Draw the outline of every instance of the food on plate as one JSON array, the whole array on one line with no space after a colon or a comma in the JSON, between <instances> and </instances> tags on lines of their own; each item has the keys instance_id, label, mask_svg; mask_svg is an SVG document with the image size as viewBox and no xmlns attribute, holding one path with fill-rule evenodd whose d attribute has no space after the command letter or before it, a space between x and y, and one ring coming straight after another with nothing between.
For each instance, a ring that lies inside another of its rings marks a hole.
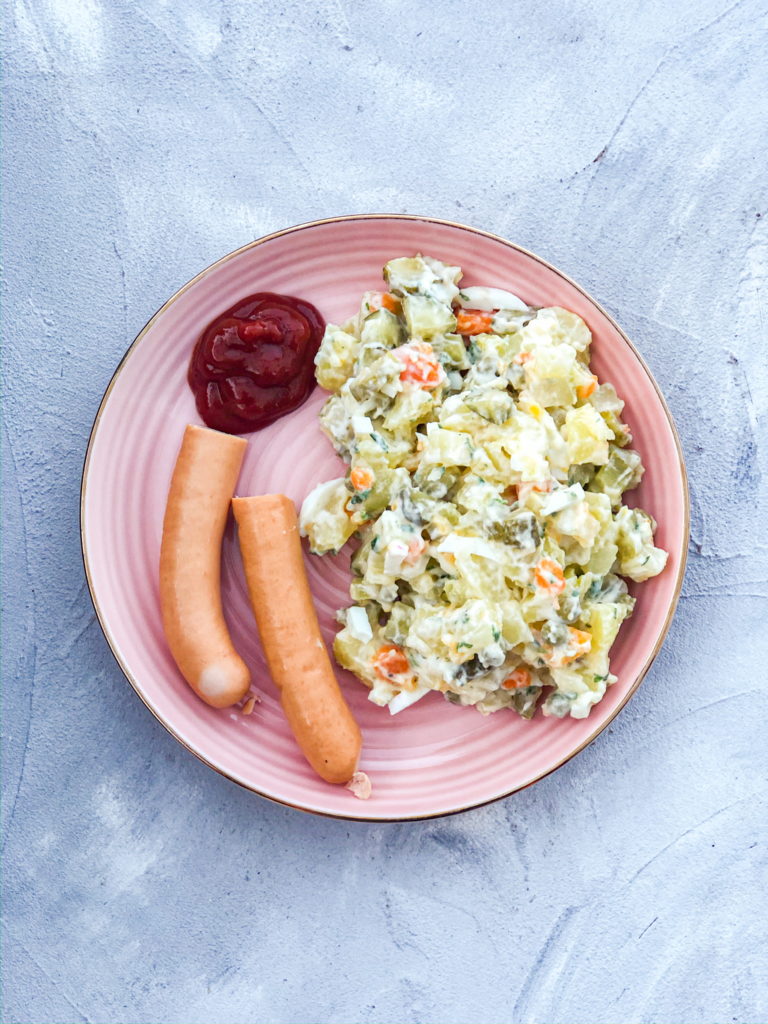
<instances>
[{"instance_id":1,"label":"food on plate","mask_svg":"<svg viewBox=\"0 0 768 1024\"><path fill-rule=\"evenodd\" d=\"M340 784L349 782L356 771L362 744L361 733L343 697L321 635L305 571L295 506L284 494L234 498L232 505L238 526L239 540L250 598L270 673L280 692L284 712L299 745L311 766L325 781Z\"/></svg>"},{"instance_id":2,"label":"food on plate","mask_svg":"<svg viewBox=\"0 0 768 1024\"><path fill-rule=\"evenodd\" d=\"M294 297L263 292L245 298L212 321L203 332L194 349L188 371L188 381L194 394L199 414L209 427L235 434L250 432L266 425L302 404L314 388L314 359L322 337L325 325L320 313L308 302Z\"/></svg>"},{"instance_id":3,"label":"food on plate","mask_svg":"<svg viewBox=\"0 0 768 1024\"><path fill-rule=\"evenodd\" d=\"M368 775L364 772L360 771L356 771L346 786L353 794L356 798L364 800L370 798L372 791L372 784Z\"/></svg>"},{"instance_id":4,"label":"food on plate","mask_svg":"<svg viewBox=\"0 0 768 1024\"><path fill-rule=\"evenodd\" d=\"M342 326L328 325L315 363L318 383L333 393L321 410L321 426L349 467L345 477L320 484L303 502L300 527L314 553L336 552L355 534L360 543L352 558L351 606L338 613L343 626L333 645L337 660L370 687L370 699L396 713L436 690L455 704L475 706L485 714L507 707L530 719L541 700L544 715L586 717L616 678L610 672L609 651L634 602L623 577L640 582L662 572L668 555L654 544L655 523L647 513L622 504L623 493L639 484L644 469L622 415L623 403L610 383L598 381L589 364L590 329L579 316L560 307L534 308L506 289L459 286L462 270L429 257L395 258L384 267L387 293L365 293L358 313Z\"/></svg>"},{"instance_id":5,"label":"food on plate","mask_svg":"<svg viewBox=\"0 0 768 1024\"><path fill-rule=\"evenodd\" d=\"M246 665L234 649L222 610L220 583L221 544L231 500L247 444L244 439L190 424L186 429L171 481L163 525L160 560L159 589L164 630L172 654L183 676L200 698L213 707L227 707L240 701L249 689L250 675Z\"/></svg>"}]
</instances>

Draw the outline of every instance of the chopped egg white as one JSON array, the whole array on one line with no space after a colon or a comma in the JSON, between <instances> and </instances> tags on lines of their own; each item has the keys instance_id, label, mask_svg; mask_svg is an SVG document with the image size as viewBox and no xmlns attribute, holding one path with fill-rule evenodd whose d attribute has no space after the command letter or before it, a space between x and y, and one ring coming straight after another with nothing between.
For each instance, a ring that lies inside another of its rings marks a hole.
<instances>
[{"instance_id":1,"label":"chopped egg white","mask_svg":"<svg viewBox=\"0 0 768 1024\"><path fill-rule=\"evenodd\" d=\"M373 433L374 428L370 417L361 415L356 415L351 418L353 431L357 435Z\"/></svg>"},{"instance_id":2,"label":"chopped egg white","mask_svg":"<svg viewBox=\"0 0 768 1024\"><path fill-rule=\"evenodd\" d=\"M418 687L413 690L404 690L400 692L389 702L388 707L391 714L394 715L410 706L418 701L431 691L429 687Z\"/></svg>"},{"instance_id":3,"label":"chopped egg white","mask_svg":"<svg viewBox=\"0 0 768 1024\"><path fill-rule=\"evenodd\" d=\"M499 310L528 310L528 305L511 292L496 288L472 286L473 287L462 288L457 298L457 304L462 307L486 311Z\"/></svg>"},{"instance_id":4,"label":"chopped egg white","mask_svg":"<svg viewBox=\"0 0 768 1024\"><path fill-rule=\"evenodd\" d=\"M364 643L370 640L373 635L369 620L366 612L364 608L357 606L353 606L348 609L346 613L346 625L351 635L356 639Z\"/></svg>"},{"instance_id":5,"label":"chopped egg white","mask_svg":"<svg viewBox=\"0 0 768 1024\"><path fill-rule=\"evenodd\" d=\"M395 539L388 544L385 552L384 565L384 570L387 575L394 575L400 570L409 550L408 545L403 541Z\"/></svg>"}]
</instances>

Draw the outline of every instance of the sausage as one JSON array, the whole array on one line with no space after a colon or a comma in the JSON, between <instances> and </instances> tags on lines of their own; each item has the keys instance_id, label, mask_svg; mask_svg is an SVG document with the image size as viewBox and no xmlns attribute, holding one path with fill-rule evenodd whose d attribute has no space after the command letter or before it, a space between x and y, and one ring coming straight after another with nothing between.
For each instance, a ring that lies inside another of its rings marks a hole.
<instances>
[{"instance_id":1,"label":"sausage","mask_svg":"<svg viewBox=\"0 0 768 1024\"><path fill-rule=\"evenodd\" d=\"M287 496L276 494L233 499L233 509L238 525L240 545L251 602L271 675L280 692L284 712L296 739L308 762L325 781L338 784L347 783L356 771L362 744L360 730L343 697L322 638L305 571L295 508Z\"/></svg>"},{"instance_id":2,"label":"sausage","mask_svg":"<svg viewBox=\"0 0 768 1024\"><path fill-rule=\"evenodd\" d=\"M189 424L186 429L171 481L164 520L160 559L160 599L164 631L172 654L184 678L203 701L216 708L227 707L241 700L250 687L250 672L233 646L223 614L220 587L221 544L231 500L247 444L245 439Z\"/></svg>"}]
</instances>

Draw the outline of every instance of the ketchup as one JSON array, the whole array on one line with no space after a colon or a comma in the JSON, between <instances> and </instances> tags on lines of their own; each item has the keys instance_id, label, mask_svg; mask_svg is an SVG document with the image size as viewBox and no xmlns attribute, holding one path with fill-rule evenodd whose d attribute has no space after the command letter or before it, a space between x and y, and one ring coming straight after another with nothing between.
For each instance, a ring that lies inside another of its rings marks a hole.
<instances>
[{"instance_id":1,"label":"ketchup","mask_svg":"<svg viewBox=\"0 0 768 1024\"><path fill-rule=\"evenodd\" d=\"M210 428L234 434L250 432L263 427L302 404L314 388L314 359L323 336L325 324L317 309L309 303L294 297L261 291L245 298L214 320L205 328L194 349L188 371L188 382L195 396L197 411Z\"/></svg>"}]
</instances>

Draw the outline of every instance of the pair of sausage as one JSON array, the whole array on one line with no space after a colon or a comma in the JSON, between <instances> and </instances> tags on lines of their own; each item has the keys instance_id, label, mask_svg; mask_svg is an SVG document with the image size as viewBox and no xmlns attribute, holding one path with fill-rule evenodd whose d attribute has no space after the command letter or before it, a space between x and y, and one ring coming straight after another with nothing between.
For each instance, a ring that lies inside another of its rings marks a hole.
<instances>
[{"instance_id":1,"label":"pair of sausage","mask_svg":"<svg viewBox=\"0 0 768 1024\"><path fill-rule=\"evenodd\" d=\"M356 771L362 744L361 733L341 693L321 635L304 568L294 504L282 494L232 499L247 443L243 438L191 425L186 430L172 478L163 527L160 562L160 600L165 633L172 654L184 678L203 701L218 709L240 702L250 687L250 672L233 646L222 610L220 583L221 544L231 500L237 524L249 594L270 672L281 695L281 703L296 740L313 769L328 783L347 783Z\"/></svg>"}]
</instances>

